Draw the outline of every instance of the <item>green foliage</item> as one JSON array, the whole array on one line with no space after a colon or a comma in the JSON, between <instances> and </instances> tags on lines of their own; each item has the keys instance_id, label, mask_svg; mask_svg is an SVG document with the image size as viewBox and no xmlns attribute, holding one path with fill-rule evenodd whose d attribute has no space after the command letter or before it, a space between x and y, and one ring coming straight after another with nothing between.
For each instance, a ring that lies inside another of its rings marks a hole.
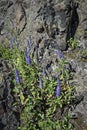
<instances>
[{"instance_id":1,"label":"green foliage","mask_svg":"<svg viewBox=\"0 0 87 130\"><path fill-rule=\"evenodd\" d=\"M85 30L84 33L85 36L87 36L87 30Z\"/></svg>"},{"instance_id":2,"label":"green foliage","mask_svg":"<svg viewBox=\"0 0 87 130\"><path fill-rule=\"evenodd\" d=\"M11 58L12 52L11 52L9 47L7 48L3 45L0 43L0 57L4 58L5 60L9 60Z\"/></svg>"},{"instance_id":3,"label":"green foliage","mask_svg":"<svg viewBox=\"0 0 87 130\"><path fill-rule=\"evenodd\" d=\"M19 72L20 80L21 78L20 84L17 83L15 79L14 82L14 84L15 86L13 91L15 96L16 102L17 103L13 104L17 106L19 103L20 105L21 106L19 111L20 113L20 125L18 129L19 130L73 130L73 128L70 122L69 123L69 118L68 113L62 120L54 119L55 115L55 113L58 107L62 110L63 108L69 106L73 97L72 93L73 91L73 87L69 86L69 81L70 75L68 71L67 71L65 67L68 63L66 60L62 59L59 60L58 65L57 72L58 70L60 81L61 79L61 95L58 97L57 98L55 92L56 90L57 82L55 78L49 79L44 76L43 77L43 88L40 88L39 83L39 69L36 64L32 61L31 65L28 65L25 61L25 57L24 52L20 51L15 45L13 50L3 48L0 48L3 54L2 55L3 58L11 60L12 65L13 63L14 69L17 68ZM2 50L4 50L4 54L3 52ZM15 73L14 76L15 78Z\"/></svg>"},{"instance_id":4,"label":"green foliage","mask_svg":"<svg viewBox=\"0 0 87 130\"><path fill-rule=\"evenodd\" d=\"M70 45L72 49L75 49L78 45L78 43L75 39L71 38L70 38L68 42L67 40L69 47Z\"/></svg>"}]
</instances>

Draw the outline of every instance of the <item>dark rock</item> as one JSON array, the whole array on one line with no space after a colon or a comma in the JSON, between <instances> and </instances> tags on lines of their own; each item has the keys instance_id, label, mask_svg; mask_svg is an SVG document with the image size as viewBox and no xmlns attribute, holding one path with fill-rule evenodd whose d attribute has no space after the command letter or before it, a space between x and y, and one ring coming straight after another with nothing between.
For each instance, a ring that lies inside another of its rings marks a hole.
<instances>
[{"instance_id":1,"label":"dark rock","mask_svg":"<svg viewBox=\"0 0 87 130\"><path fill-rule=\"evenodd\" d=\"M67 42L70 38L74 38L75 33L77 29L79 22L79 17L77 12L78 4L76 3L72 3L70 12L69 13L71 14L67 28L67 33L66 40ZM68 8L70 8L69 6Z\"/></svg>"},{"instance_id":2,"label":"dark rock","mask_svg":"<svg viewBox=\"0 0 87 130\"><path fill-rule=\"evenodd\" d=\"M2 73L3 72L3 77L0 77L0 78L2 78L3 83L0 84L0 129L3 130L17 130L17 129L19 125L19 113L17 112L14 112L13 106L14 98L12 92L13 86L12 81L12 77L13 76L9 75L9 71L7 66L8 66L6 62L3 61L5 60L0 60L0 64L1 62L2 64L0 68L0 74L1 74L0 76L2 76L1 72ZM15 114L17 113L17 115Z\"/></svg>"},{"instance_id":3,"label":"dark rock","mask_svg":"<svg viewBox=\"0 0 87 130\"><path fill-rule=\"evenodd\" d=\"M44 31L44 27L42 26L40 26L37 30L38 33L43 33Z\"/></svg>"}]
</instances>

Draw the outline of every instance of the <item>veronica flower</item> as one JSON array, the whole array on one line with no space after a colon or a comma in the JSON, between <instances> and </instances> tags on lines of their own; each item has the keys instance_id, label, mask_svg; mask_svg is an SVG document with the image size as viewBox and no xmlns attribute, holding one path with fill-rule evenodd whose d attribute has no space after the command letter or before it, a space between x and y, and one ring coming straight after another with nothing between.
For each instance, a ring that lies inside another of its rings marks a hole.
<instances>
[{"instance_id":1,"label":"veronica flower","mask_svg":"<svg viewBox=\"0 0 87 130\"><path fill-rule=\"evenodd\" d=\"M28 64L29 66L31 63L30 56L27 57L26 55L26 61Z\"/></svg>"},{"instance_id":2,"label":"veronica flower","mask_svg":"<svg viewBox=\"0 0 87 130\"><path fill-rule=\"evenodd\" d=\"M56 97L59 97L60 95L60 79L58 77L57 82L56 93Z\"/></svg>"},{"instance_id":3,"label":"veronica flower","mask_svg":"<svg viewBox=\"0 0 87 130\"><path fill-rule=\"evenodd\" d=\"M27 48L27 55L30 55L30 48Z\"/></svg>"},{"instance_id":4,"label":"veronica flower","mask_svg":"<svg viewBox=\"0 0 87 130\"><path fill-rule=\"evenodd\" d=\"M17 69L15 69L16 81L19 85L20 84L20 80L19 73Z\"/></svg>"},{"instance_id":5,"label":"veronica flower","mask_svg":"<svg viewBox=\"0 0 87 130\"><path fill-rule=\"evenodd\" d=\"M61 51L59 50L57 50L57 54L59 59L61 59L63 57Z\"/></svg>"}]
</instances>

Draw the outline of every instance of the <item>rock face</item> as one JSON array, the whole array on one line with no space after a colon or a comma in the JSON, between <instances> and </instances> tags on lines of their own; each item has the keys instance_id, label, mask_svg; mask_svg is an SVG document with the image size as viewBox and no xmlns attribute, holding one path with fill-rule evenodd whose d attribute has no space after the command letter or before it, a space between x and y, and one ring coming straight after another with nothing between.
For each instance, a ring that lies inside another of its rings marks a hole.
<instances>
[{"instance_id":1,"label":"rock face","mask_svg":"<svg viewBox=\"0 0 87 130\"><path fill-rule=\"evenodd\" d=\"M87 127L87 111L86 113L87 105L87 98L86 94L87 90L87 80L86 82L87 74L87 10L87 1L85 0L34 0L28 1L30 0L1 0L0 3L0 42L4 44L7 44L10 39L17 36L17 42L18 42L21 49L23 49L26 45L29 38L29 36L31 36L32 42L31 48L32 52L32 57L37 59L37 62L40 62L41 66L40 65L41 69L45 68L47 72L48 75L55 75L56 62L58 58L56 51L59 50L64 51L64 56L70 63L75 70L76 71L73 83L76 87L76 91L77 95L83 95L84 97L80 104L79 103L73 111L76 113L79 113L84 117L83 121L80 122L86 122L82 124L85 124ZM70 38L75 38L78 42L77 50L74 52L75 51L70 51L70 46L68 42ZM77 129L85 130L85 129L82 125L80 129L77 120L77 126L76 124ZM2 111L0 113L4 113L1 105L0 107Z\"/></svg>"},{"instance_id":2,"label":"rock face","mask_svg":"<svg viewBox=\"0 0 87 130\"><path fill-rule=\"evenodd\" d=\"M7 63L6 62L6 61L0 59L0 129L3 130L9 130L7 129L12 130L17 130L17 129L19 125L19 121L18 123L19 118L19 114L18 113L14 111L14 105L13 107L14 98L12 92L13 94L12 90L13 86L12 81L12 77L10 72L10 68L9 68Z\"/></svg>"},{"instance_id":3,"label":"rock face","mask_svg":"<svg viewBox=\"0 0 87 130\"><path fill-rule=\"evenodd\" d=\"M78 103L75 104L77 104L75 108L74 108L72 112L74 115L76 119L74 120L74 124L76 128L80 130L83 129L81 130L86 130L87 128L87 79L86 81L87 77L87 56L84 54L87 54L87 49L83 51L85 52L82 55L82 50L84 49L80 50L77 49L75 53L75 51L73 52L67 53L67 57L66 55L67 60L71 63L72 67L76 71L74 77L72 85L74 85L76 90L76 97L79 98ZM83 57L85 58L82 58Z\"/></svg>"}]
</instances>

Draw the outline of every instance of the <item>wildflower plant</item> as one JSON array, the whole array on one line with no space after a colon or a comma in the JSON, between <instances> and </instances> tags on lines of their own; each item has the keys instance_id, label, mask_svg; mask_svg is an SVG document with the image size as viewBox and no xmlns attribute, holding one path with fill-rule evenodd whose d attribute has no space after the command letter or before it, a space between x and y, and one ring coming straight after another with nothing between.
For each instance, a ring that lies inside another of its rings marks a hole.
<instances>
[{"instance_id":1,"label":"wildflower plant","mask_svg":"<svg viewBox=\"0 0 87 130\"><path fill-rule=\"evenodd\" d=\"M61 86L61 91L62 89L61 94L61 96L64 96L61 98L65 100L61 100L64 102L60 104L64 105L63 104L69 105L72 99L76 97L73 95L73 93L74 87L70 85L69 81L73 79L73 73L70 73L69 67L68 69L67 66L69 66L69 62L64 59L61 53L57 53L58 55L58 68L56 70L58 73L59 81L58 86L62 85Z\"/></svg>"},{"instance_id":2,"label":"wildflower plant","mask_svg":"<svg viewBox=\"0 0 87 130\"><path fill-rule=\"evenodd\" d=\"M77 49L75 48L79 45L78 44L77 40L76 40L72 38L70 38L67 42L69 46L73 49Z\"/></svg>"},{"instance_id":3,"label":"wildflower plant","mask_svg":"<svg viewBox=\"0 0 87 130\"><path fill-rule=\"evenodd\" d=\"M17 107L20 103L20 108L18 111L20 114L20 125L18 129L19 130L73 130L73 126L69 123L69 117L67 116L60 120L54 118L57 108L60 108L62 112L63 107L68 106L69 106L73 97L72 95L73 87L72 88L69 84L69 77L70 77L69 73L66 69L65 65L69 63L65 60L64 59L60 50L57 51L58 57L58 67L56 70L58 73L58 77L52 77L51 79L47 78L45 74L45 70L43 68L41 76L40 75L39 69L37 65L30 56L30 41L28 41L26 52L21 51L15 44L12 50L9 50L8 48L8 53L12 55L6 56L11 60L11 64L12 64L14 69L12 71L14 75L15 79L14 80L14 86L15 86L13 90L15 99L15 103L13 105Z\"/></svg>"}]
</instances>

